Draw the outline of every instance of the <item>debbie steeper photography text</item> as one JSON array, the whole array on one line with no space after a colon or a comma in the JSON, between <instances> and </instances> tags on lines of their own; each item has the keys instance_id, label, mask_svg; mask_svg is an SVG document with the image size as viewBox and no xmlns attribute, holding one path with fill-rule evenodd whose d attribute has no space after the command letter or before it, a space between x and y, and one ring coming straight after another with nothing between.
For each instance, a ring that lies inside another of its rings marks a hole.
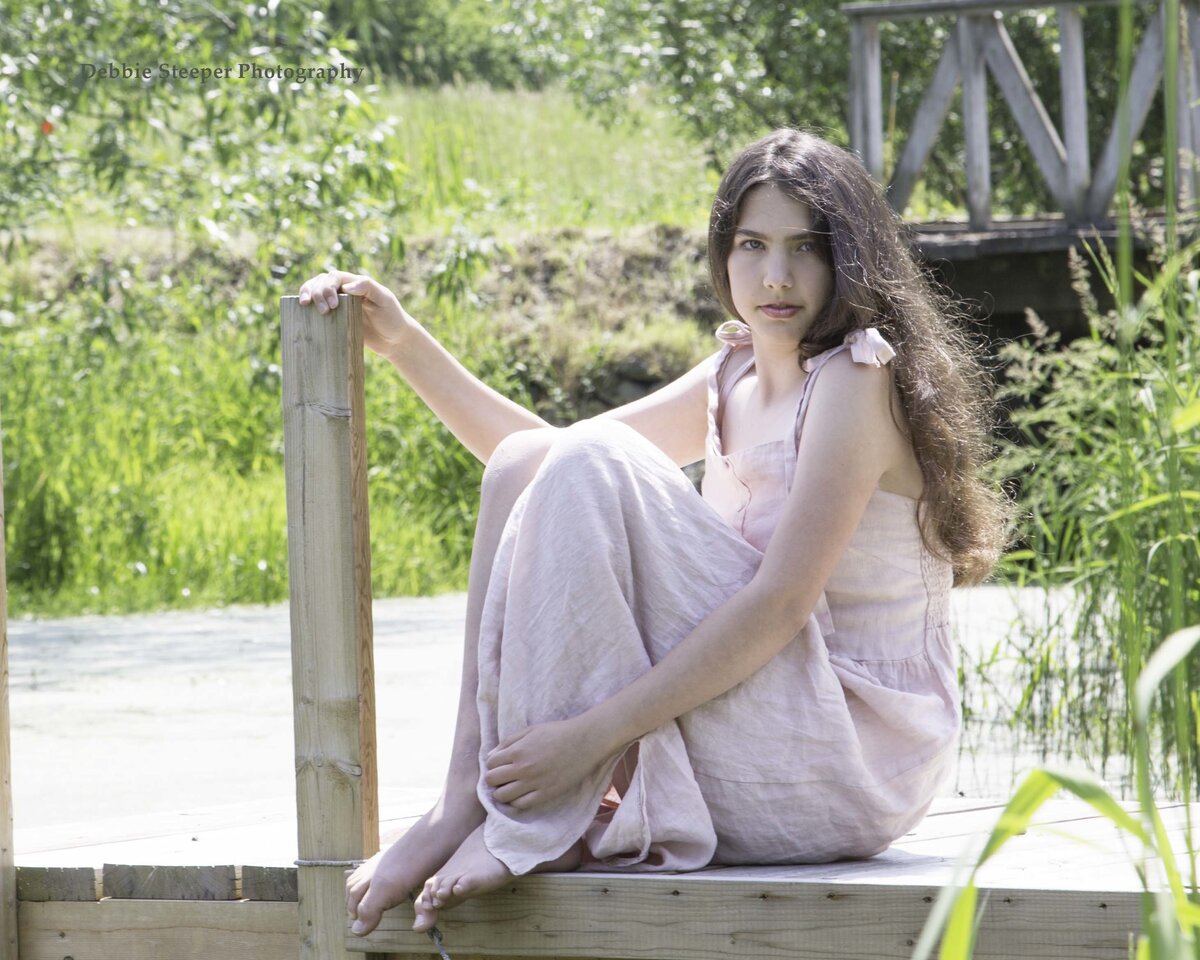
<instances>
[{"instance_id":1,"label":"debbie steeper photography text","mask_svg":"<svg viewBox=\"0 0 1200 960\"><path fill-rule=\"evenodd\" d=\"M359 83L365 68L351 66L343 62L327 66L311 67L264 65L257 62L242 62L230 65L210 66L183 66L167 63L152 65L122 62L80 63L82 80L165 81L187 80L205 82L213 80L282 80L294 82L347 80L352 83Z\"/></svg>"}]
</instances>

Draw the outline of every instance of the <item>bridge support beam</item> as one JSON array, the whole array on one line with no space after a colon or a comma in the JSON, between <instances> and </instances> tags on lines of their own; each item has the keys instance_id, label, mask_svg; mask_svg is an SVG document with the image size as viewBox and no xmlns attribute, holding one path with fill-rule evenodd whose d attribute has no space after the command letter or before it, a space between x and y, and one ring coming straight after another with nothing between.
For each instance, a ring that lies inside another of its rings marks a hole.
<instances>
[{"instance_id":1,"label":"bridge support beam","mask_svg":"<svg viewBox=\"0 0 1200 960\"><path fill-rule=\"evenodd\" d=\"M985 230L990 221L991 185L990 144L985 60L981 33L987 27L983 17L975 16L964 16L959 18L957 25L958 54L963 88L963 111L966 163L967 207L969 224L972 229Z\"/></svg>"}]
</instances>

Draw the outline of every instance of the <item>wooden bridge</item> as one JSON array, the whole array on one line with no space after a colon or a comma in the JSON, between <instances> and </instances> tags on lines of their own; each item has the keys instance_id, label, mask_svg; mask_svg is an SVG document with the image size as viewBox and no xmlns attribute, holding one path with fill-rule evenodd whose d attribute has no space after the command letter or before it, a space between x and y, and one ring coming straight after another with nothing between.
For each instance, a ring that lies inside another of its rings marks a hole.
<instances>
[{"instance_id":1,"label":"wooden bridge","mask_svg":"<svg viewBox=\"0 0 1200 960\"><path fill-rule=\"evenodd\" d=\"M1063 229L1107 223L1123 158L1127 160L1168 67L1174 72L1178 137L1175 203L1188 210L1200 194L1196 157L1200 152L1200 9L1194 0L1182 3L1180 23L1167 22L1168 3L1151 18L1136 52L1125 98L1131 128L1123 140L1119 117L1112 117L1106 140L1093 163L1089 134L1081 7L1112 4L1111 0L1065 3L1056 6L1059 28L1062 132L1055 128L1004 24L1004 13L1046 6L1016 0L897 0L846 4L841 9L851 20L852 52L851 87L851 141L870 171L880 181L885 180L880 23L935 14L955 19L887 187L893 207L904 210L937 137L956 90L961 86L966 160L966 205L970 228L983 231L993 226L990 135L986 78L990 74L1020 130L1055 201Z\"/></svg>"},{"instance_id":2,"label":"wooden bridge","mask_svg":"<svg viewBox=\"0 0 1200 960\"><path fill-rule=\"evenodd\" d=\"M1082 318L1064 261L1064 251L1088 238L1112 241L1116 233L1112 209L1120 172L1160 90L1174 89L1178 136L1174 158L1175 208L1181 215L1196 214L1200 192L1200 3L1183 0L1178 24L1167 19L1168 4L1160 3L1138 41L1124 101L1130 132L1123 138L1119 116L1110 117L1103 144L1089 144L1082 7L1113 6L1112 0L1057 3L1062 130L1056 128L1005 26L1005 15L1048 6L1016 0L889 0L849 3L840 8L851 21L850 130L852 144L876 179L886 183L892 206L902 212L913 194L959 88L964 137L966 222L915 223L914 241L926 260L940 267L945 280L959 295L977 303L1001 335L1020 333L1025 307L1033 307L1056 328L1079 333ZM938 60L892 170L885 169L881 24L929 15L944 18L950 27L943 49L929 53ZM1013 118L1057 207L1031 219L998 216L993 209L988 75Z\"/></svg>"}]
</instances>

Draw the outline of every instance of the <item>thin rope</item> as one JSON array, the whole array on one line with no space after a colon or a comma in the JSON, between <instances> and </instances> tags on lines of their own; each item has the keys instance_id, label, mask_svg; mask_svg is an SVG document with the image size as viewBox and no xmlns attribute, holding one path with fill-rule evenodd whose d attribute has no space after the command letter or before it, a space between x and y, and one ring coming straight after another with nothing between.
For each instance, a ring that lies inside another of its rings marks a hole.
<instances>
[{"instance_id":1,"label":"thin rope","mask_svg":"<svg viewBox=\"0 0 1200 960\"><path fill-rule=\"evenodd\" d=\"M427 935L434 944L440 956L441 960L451 960L449 955L443 944L443 934L436 925L427 931ZM414 905L416 899L410 890L408 898Z\"/></svg>"},{"instance_id":2,"label":"thin rope","mask_svg":"<svg viewBox=\"0 0 1200 960\"><path fill-rule=\"evenodd\" d=\"M435 926L427 933L433 942L439 953L442 960L451 960L451 959L443 944L443 936L440 930Z\"/></svg>"}]
</instances>

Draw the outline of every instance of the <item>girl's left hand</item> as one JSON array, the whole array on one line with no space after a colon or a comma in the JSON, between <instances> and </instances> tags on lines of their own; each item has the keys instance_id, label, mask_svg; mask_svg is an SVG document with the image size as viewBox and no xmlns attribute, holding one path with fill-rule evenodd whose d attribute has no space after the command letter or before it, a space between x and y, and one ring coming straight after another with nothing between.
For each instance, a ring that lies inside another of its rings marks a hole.
<instances>
[{"instance_id":1,"label":"girl's left hand","mask_svg":"<svg viewBox=\"0 0 1200 960\"><path fill-rule=\"evenodd\" d=\"M563 797L573 790L609 758L609 754L597 741L595 728L584 721L582 715L571 719L536 724L500 742L487 756L485 782L491 787L496 801L522 811L545 805Z\"/></svg>"}]
</instances>

